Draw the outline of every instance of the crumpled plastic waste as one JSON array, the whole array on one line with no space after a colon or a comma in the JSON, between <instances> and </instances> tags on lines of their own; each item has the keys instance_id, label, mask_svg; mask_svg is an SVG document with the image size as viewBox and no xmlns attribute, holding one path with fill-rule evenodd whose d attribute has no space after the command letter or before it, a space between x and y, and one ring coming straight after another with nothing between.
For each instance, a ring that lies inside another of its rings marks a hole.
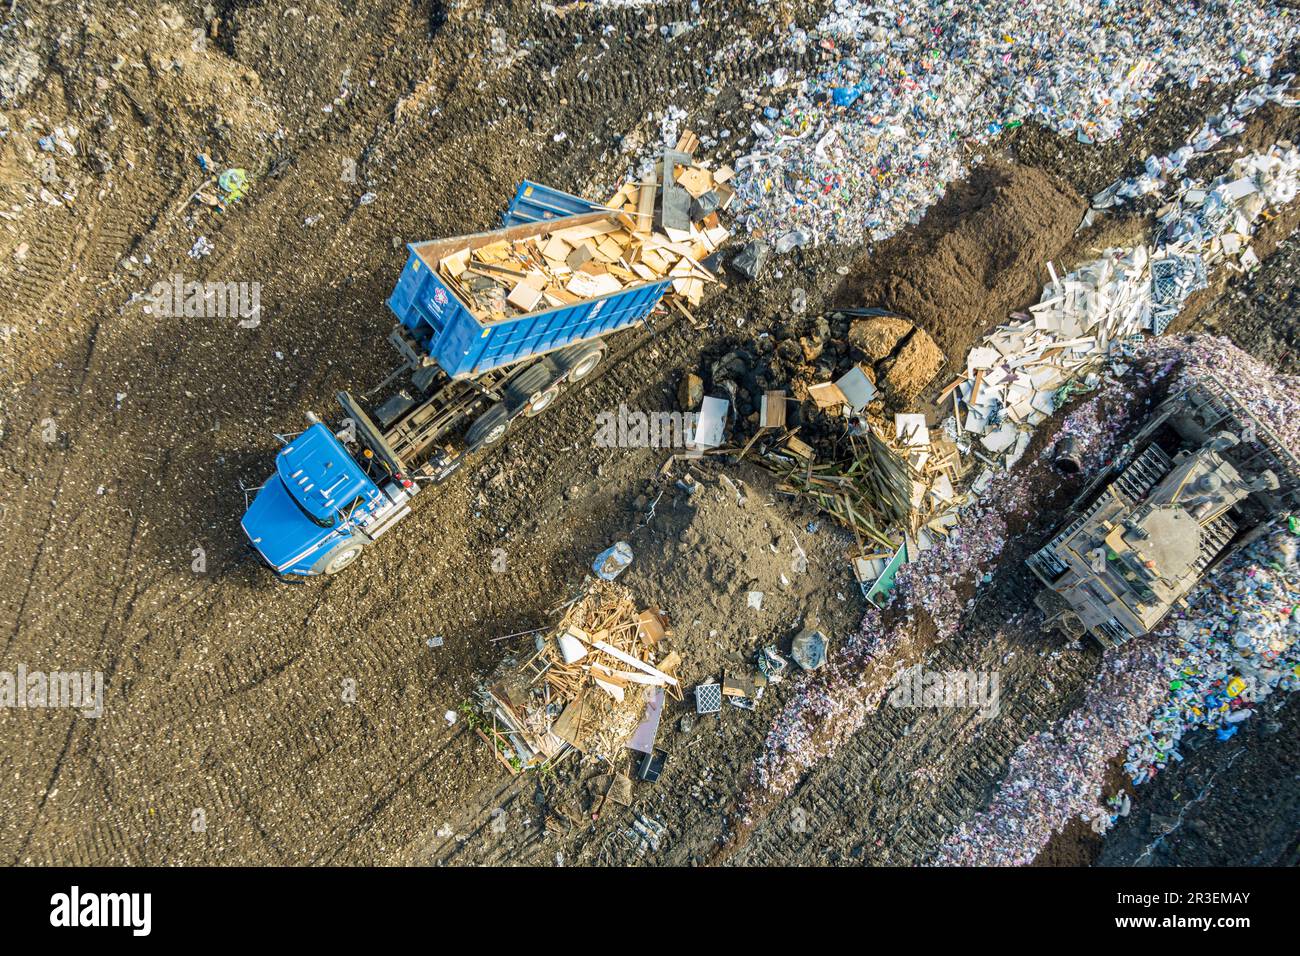
<instances>
[{"instance_id":1,"label":"crumpled plastic waste","mask_svg":"<svg viewBox=\"0 0 1300 956\"><path fill-rule=\"evenodd\" d=\"M889 6L855 0L838 0L810 32L791 24L781 45L796 56L816 47L823 65L802 77L781 76L787 97L777 118L759 113L737 145L750 151L735 162L737 199L732 208L751 232L768 238L802 230L813 242L881 240L916 220L979 160L979 148L1001 132L1031 119L1087 144L1114 138L1127 120L1144 112L1162 86L1233 82L1247 76L1268 81L1277 56L1291 45L1298 31L1295 21L1270 3L1234 4L1232 17L1209 17L1192 7L1161 6L1158 16L1136 0L985 0L973 4L941 0ZM1229 112L1193 136L1193 148L1206 149L1241 127L1241 117L1268 101L1283 102L1285 93L1266 83L1238 96ZM1135 194L1154 189L1155 177L1147 174Z\"/></svg>"}]
</instances>

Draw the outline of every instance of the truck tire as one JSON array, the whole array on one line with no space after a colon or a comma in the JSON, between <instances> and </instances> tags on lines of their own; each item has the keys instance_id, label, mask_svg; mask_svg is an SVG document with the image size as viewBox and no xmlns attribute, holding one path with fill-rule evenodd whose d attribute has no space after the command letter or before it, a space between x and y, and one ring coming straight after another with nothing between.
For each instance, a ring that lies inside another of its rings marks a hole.
<instances>
[{"instance_id":1,"label":"truck tire","mask_svg":"<svg viewBox=\"0 0 1300 956\"><path fill-rule=\"evenodd\" d=\"M552 402L558 393L557 380L563 373L548 362L543 361L525 370L506 387L504 397L507 408L512 415L522 412L530 416L539 413Z\"/></svg>"},{"instance_id":2,"label":"truck tire","mask_svg":"<svg viewBox=\"0 0 1300 956\"><path fill-rule=\"evenodd\" d=\"M503 438L509 426L510 415L505 405L498 402L490 407L477 418L466 432L465 440L467 449L473 451L485 446L494 444Z\"/></svg>"},{"instance_id":3,"label":"truck tire","mask_svg":"<svg viewBox=\"0 0 1300 956\"><path fill-rule=\"evenodd\" d=\"M559 353L555 363L567 373L569 382L577 382L589 376L603 359L607 348L603 341L594 341L574 346Z\"/></svg>"},{"instance_id":4,"label":"truck tire","mask_svg":"<svg viewBox=\"0 0 1300 956\"><path fill-rule=\"evenodd\" d=\"M558 396L560 389L559 384L552 384L549 388L538 394L529 405L525 413L526 416L531 417L538 415L551 405Z\"/></svg>"},{"instance_id":5,"label":"truck tire","mask_svg":"<svg viewBox=\"0 0 1300 956\"><path fill-rule=\"evenodd\" d=\"M326 575L333 575L339 573L355 561L361 554L364 546L360 541L352 540L338 545L325 556L319 563L322 573Z\"/></svg>"}]
</instances>

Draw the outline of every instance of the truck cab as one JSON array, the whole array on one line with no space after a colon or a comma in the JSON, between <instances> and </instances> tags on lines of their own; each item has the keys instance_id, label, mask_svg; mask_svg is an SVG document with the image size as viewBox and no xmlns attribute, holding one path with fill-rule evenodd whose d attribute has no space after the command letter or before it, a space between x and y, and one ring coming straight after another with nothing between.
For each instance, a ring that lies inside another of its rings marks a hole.
<instances>
[{"instance_id":1,"label":"truck cab","mask_svg":"<svg viewBox=\"0 0 1300 956\"><path fill-rule=\"evenodd\" d=\"M336 574L356 559L364 549L409 512L408 500L417 488L398 473L379 485L371 479L334 433L318 420L289 442L277 453L275 473L258 491L241 521L243 530L263 561L280 575Z\"/></svg>"}]
</instances>

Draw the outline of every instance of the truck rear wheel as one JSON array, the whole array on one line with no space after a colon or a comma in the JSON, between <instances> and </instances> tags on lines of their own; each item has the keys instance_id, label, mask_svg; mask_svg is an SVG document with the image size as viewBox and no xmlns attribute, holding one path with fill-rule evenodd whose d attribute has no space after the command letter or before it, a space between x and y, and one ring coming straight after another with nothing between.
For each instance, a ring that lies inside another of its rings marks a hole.
<instances>
[{"instance_id":1,"label":"truck rear wheel","mask_svg":"<svg viewBox=\"0 0 1300 956\"><path fill-rule=\"evenodd\" d=\"M523 412L527 415L531 416L539 413L552 403L558 393L557 379L564 373L547 361L542 361L524 371L505 388L505 400L507 407L511 413Z\"/></svg>"},{"instance_id":2,"label":"truck rear wheel","mask_svg":"<svg viewBox=\"0 0 1300 956\"><path fill-rule=\"evenodd\" d=\"M554 384L536 396L531 402L525 413L529 417L535 416L539 414L551 405L558 396L560 389L559 384Z\"/></svg>"},{"instance_id":3,"label":"truck rear wheel","mask_svg":"<svg viewBox=\"0 0 1300 956\"><path fill-rule=\"evenodd\" d=\"M603 342L597 341L574 346L561 352L557 358L557 366L567 371L569 382L577 382L589 376L603 359L607 348Z\"/></svg>"},{"instance_id":4,"label":"truck rear wheel","mask_svg":"<svg viewBox=\"0 0 1300 956\"><path fill-rule=\"evenodd\" d=\"M509 426L509 414L505 405L498 403L490 407L475 420L466 433L465 439L468 450L472 451L485 446L494 444L503 438Z\"/></svg>"}]
</instances>

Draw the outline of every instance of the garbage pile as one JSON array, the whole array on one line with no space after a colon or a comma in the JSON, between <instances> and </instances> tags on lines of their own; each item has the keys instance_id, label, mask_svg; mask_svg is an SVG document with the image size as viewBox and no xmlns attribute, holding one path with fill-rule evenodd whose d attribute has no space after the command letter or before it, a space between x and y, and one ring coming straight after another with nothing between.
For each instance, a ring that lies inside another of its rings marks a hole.
<instances>
[{"instance_id":1,"label":"garbage pile","mask_svg":"<svg viewBox=\"0 0 1300 956\"><path fill-rule=\"evenodd\" d=\"M1192 727L1217 728L1219 739L1228 739L1261 701L1276 691L1290 692L1300 688L1300 565L1296 561L1295 531L1284 526L1231 558L1191 595L1189 609L1147 640L1131 642L1106 655L1102 670L1087 688L1084 705L1047 731L1036 735L1016 749L1004 780L987 809L952 833L933 862L938 865L1023 865L1032 862L1054 833L1072 819L1081 819L1102 833L1120 817L1123 808L1100 798L1112 756L1121 753L1135 785L1147 781L1170 762L1182 759L1176 745Z\"/></svg>"},{"instance_id":2,"label":"garbage pile","mask_svg":"<svg viewBox=\"0 0 1300 956\"><path fill-rule=\"evenodd\" d=\"M914 221L978 160L978 148L1000 132L1032 119L1087 144L1115 137L1124 121L1143 112L1163 85L1231 82L1246 74L1268 79L1276 56L1290 46L1297 32L1293 20L1271 3L1235 4L1232 17L1208 17L1195 8L1162 3L1157 11L1131 0L1040 0L1029 5L1009 0L986 0L973 6L942 0L887 6L853 0L838 0L811 33L791 24L784 47L798 54L814 46L834 60L816 74L797 79L780 69L769 77L774 92L788 95L782 110L773 108L749 124L754 147L735 162L739 215L752 235L771 238L786 248L823 241L881 240Z\"/></svg>"},{"instance_id":3,"label":"garbage pile","mask_svg":"<svg viewBox=\"0 0 1300 956\"><path fill-rule=\"evenodd\" d=\"M1219 264L1248 269L1254 256L1247 242L1263 215L1294 199L1300 179L1300 150L1280 145L1236 160L1228 173L1204 187L1191 182L1163 215L1152 247L1111 249L1060 279L1049 262L1050 283L1045 287L1039 303L993 331L968 355L966 372L940 393L940 402L952 401L952 416L945 425L955 433L959 446L986 465L971 485L973 493L982 494L995 470L1010 468L1026 450L1032 430L1075 393L1097 387L1099 369L1125 347L1134 348L1142 331L1163 333L1192 291L1207 286L1207 269Z\"/></svg>"},{"instance_id":4,"label":"garbage pile","mask_svg":"<svg viewBox=\"0 0 1300 956\"><path fill-rule=\"evenodd\" d=\"M496 321L615 294L633 286L670 280L673 293L692 305L700 304L706 285L718 282L713 256L731 235L719 217L735 196L728 182L734 174L728 167L713 168L693 161L690 152L699 141L687 132L676 150L670 150L644 179L624 182L605 205L611 214L597 221L555 228L527 238L503 239L451 250L440 250L437 260L429 263L480 322Z\"/></svg>"},{"instance_id":5,"label":"garbage pile","mask_svg":"<svg viewBox=\"0 0 1300 956\"><path fill-rule=\"evenodd\" d=\"M1145 160L1143 172L1135 176L1121 178L1094 196L1091 204L1094 209L1108 209L1145 196L1162 193L1172 182L1179 182L1192 158L1210 151L1225 138L1240 134L1245 128L1244 118L1267 102L1290 108L1300 107L1300 100L1286 95L1294 75L1288 73L1276 84L1262 83L1238 96L1228 111L1209 118L1187 143L1163 157L1151 155Z\"/></svg>"},{"instance_id":6,"label":"garbage pile","mask_svg":"<svg viewBox=\"0 0 1300 956\"><path fill-rule=\"evenodd\" d=\"M1240 556L1241 572L1222 576L1215 588L1201 588L1163 636L1162 661L1168 681L1168 698L1153 712L1145 732L1128 746L1124 767L1135 786L1148 781L1172 761L1182 761L1179 744L1185 734L1198 729L1214 730L1219 741L1231 739L1274 691L1290 692L1300 688L1300 564L1296 561L1299 539L1290 530L1280 531L1249 546Z\"/></svg>"},{"instance_id":7,"label":"garbage pile","mask_svg":"<svg viewBox=\"0 0 1300 956\"><path fill-rule=\"evenodd\" d=\"M994 330L968 354L965 377L950 385L940 399L953 401L953 423L960 440L990 467L1009 468L1023 455L1033 429L1056 411L1058 391L1070 381L1081 377L1104 360L1113 344L1139 333L1150 310L1149 297L1144 291L1147 278L1148 254L1144 247L1110 250L1060 280L1049 262L1052 279L1029 314Z\"/></svg>"},{"instance_id":8,"label":"garbage pile","mask_svg":"<svg viewBox=\"0 0 1300 956\"><path fill-rule=\"evenodd\" d=\"M1290 143L1279 143L1267 151L1255 153L1236 160L1225 175L1218 177L1208 186L1194 180L1186 180L1176 202L1168 205L1159 213L1160 230L1155 239L1158 248L1197 253L1210 267L1222 260L1239 259L1241 268L1249 269L1259 262L1246 252L1254 224L1269 210L1280 208L1295 199L1300 168L1300 154Z\"/></svg>"},{"instance_id":9,"label":"garbage pile","mask_svg":"<svg viewBox=\"0 0 1300 956\"><path fill-rule=\"evenodd\" d=\"M524 660L506 659L481 687L478 706L483 718L479 731L513 771L540 767L560 760L571 750L614 764L645 729L652 744L666 693L681 700L679 681L674 675L682 660L671 648L667 616L656 609L639 609L628 590L619 584L596 580L571 603L556 626L535 636L535 652Z\"/></svg>"}]
</instances>

